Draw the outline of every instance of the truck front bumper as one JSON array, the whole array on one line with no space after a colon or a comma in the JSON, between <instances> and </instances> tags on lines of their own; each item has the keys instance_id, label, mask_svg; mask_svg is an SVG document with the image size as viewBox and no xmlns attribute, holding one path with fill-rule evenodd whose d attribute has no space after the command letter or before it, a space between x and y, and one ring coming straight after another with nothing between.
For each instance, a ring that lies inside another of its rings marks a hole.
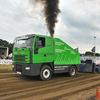
<instances>
[{"instance_id":1,"label":"truck front bumper","mask_svg":"<svg viewBox=\"0 0 100 100\"><path fill-rule=\"evenodd\" d=\"M29 76L36 76L40 74L40 70L41 64L31 64L17 63L13 63L13 72L18 73Z\"/></svg>"}]
</instances>

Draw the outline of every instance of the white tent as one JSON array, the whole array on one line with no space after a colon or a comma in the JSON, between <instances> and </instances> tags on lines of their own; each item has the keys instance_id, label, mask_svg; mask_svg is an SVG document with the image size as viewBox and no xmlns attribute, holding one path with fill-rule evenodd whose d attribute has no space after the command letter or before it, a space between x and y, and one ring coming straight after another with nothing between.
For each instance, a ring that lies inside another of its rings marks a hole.
<instances>
[{"instance_id":1,"label":"white tent","mask_svg":"<svg viewBox=\"0 0 100 100\"><path fill-rule=\"evenodd\" d=\"M6 47L0 46L0 55L8 56L8 47Z\"/></svg>"}]
</instances>

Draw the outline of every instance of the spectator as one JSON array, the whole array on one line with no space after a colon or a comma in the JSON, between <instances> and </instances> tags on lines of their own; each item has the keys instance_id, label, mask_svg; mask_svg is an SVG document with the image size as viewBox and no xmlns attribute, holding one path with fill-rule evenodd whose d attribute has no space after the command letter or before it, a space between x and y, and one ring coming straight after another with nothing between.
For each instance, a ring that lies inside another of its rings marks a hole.
<instances>
[{"instance_id":1,"label":"spectator","mask_svg":"<svg viewBox=\"0 0 100 100\"><path fill-rule=\"evenodd\" d=\"M5 55L4 57L3 55L3 59L6 59Z\"/></svg>"},{"instance_id":2,"label":"spectator","mask_svg":"<svg viewBox=\"0 0 100 100\"><path fill-rule=\"evenodd\" d=\"M3 59L3 55L1 55L1 59Z\"/></svg>"},{"instance_id":3,"label":"spectator","mask_svg":"<svg viewBox=\"0 0 100 100\"><path fill-rule=\"evenodd\" d=\"M8 59L8 56L5 58Z\"/></svg>"},{"instance_id":4,"label":"spectator","mask_svg":"<svg viewBox=\"0 0 100 100\"><path fill-rule=\"evenodd\" d=\"M11 59L10 55L9 57L8 55L8 59Z\"/></svg>"},{"instance_id":5,"label":"spectator","mask_svg":"<svg viewBox=\"0 0 100 100\"><path fill-rule=\"evenodd\" d=\"M11 60L12 58L12 56L7 56L6 58L3 54L2 56L1 54L0 59L7 59Z\"/></svg>"}]
</instances>

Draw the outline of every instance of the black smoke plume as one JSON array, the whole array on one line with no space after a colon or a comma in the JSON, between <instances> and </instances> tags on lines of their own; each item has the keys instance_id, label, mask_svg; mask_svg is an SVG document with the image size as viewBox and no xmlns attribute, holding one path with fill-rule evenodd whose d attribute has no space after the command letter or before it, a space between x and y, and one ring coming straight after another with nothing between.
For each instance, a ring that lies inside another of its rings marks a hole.
<instances>
[{"instance_id":1,"label":"black smoke plume","mask_svg":"<svg viewBox=\"0 0 100 100\"><path fill-rule=\"evenodd\" d=\"M57 24L57 17L60 12L59 7L59 0L46 0L45 3L44 10L44 14L46 18L47 27L49 31L51 36L53 37L54 33L55 25L56 22Z\"/></svg>"},{"instance_id":2,"label":"black smoke plume","mask_svg":"<svg viewBox=\"0 0 100 100\"><path fill-rule=\"evenodd\" d=\"M32 4L33 1L35 2L39 2L40 3L41 2L44 6L44 13L45 19L47 26L47 27L49 31L51 36L53 37L54 33L55 25L57 22L57 17L60 12L59 5L59 0L34 0L30 0Z\"/></svg>"}]
</instances>

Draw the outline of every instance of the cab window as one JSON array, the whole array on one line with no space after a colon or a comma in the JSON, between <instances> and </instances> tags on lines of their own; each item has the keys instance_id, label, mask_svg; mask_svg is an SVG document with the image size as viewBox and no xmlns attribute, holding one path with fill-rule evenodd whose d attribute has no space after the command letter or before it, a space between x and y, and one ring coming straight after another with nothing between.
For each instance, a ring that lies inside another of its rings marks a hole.
<instances>
[{"instance_id":1,"label":"cab window","mask_svg":"<svg viewBox=\"0 0 100 100\"><path fill-rule=\"evenodd\" d=\"M45 47L45 38L41 37L39 37L38 44L39 49L40 48Z\"/></svg>"}]
</instances>

